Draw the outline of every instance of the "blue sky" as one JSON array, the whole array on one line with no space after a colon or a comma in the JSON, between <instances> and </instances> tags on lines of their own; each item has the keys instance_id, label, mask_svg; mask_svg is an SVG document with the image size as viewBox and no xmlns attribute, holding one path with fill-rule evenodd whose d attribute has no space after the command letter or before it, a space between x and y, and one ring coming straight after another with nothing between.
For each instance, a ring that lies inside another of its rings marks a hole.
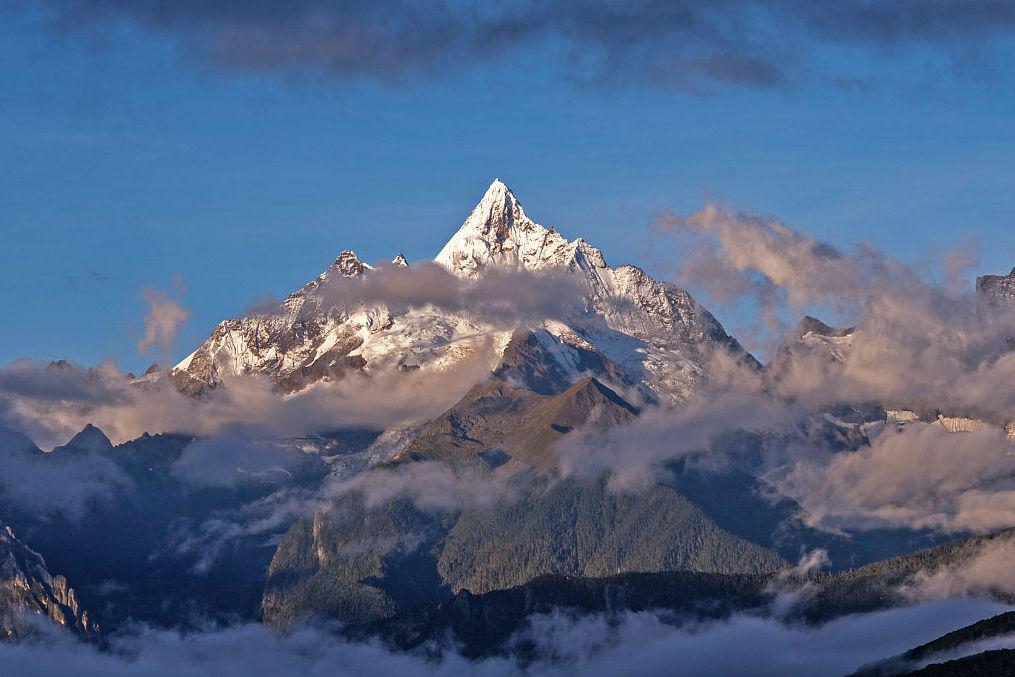
<instances>
[{"instance_id":1,"label":"blue sky","mask_svg":"<svg viewBox=\"0 0 1015 677\"><path fill-rule=\"evenodd\" d=\"M459 70L445 63L431 72L383 77L293 69L224 68L194 52L178 35L125 21L98 31L56 31L36 12L0 8L0 324L0 364L23 356L93 363L108 359L135 371L155 359L178 359L207 335L217 321L238 314L256 298L285 295L319 273L341 249L353 248L366 260L386 259L403 250L410 260L434 256L496 176L508 182L536 220L599 245L613 264L632 262L657 270L655 259L679 259L680 251L649 251L648 230L659 211L692 212L709 199L770 216L840 245L866 240L904 260L918 262L968 236L981 243L980 272L1007 272L1015 263L1015 71L1010 41L994 38L990 52L967 63L923 45L903 50L817 45L821 68L864 76L845 85L821 79L774 87L709 82L700 92L625 78L589 81L562 72L553 37ZM169 355L136 353L146 287L173 291L194 314Z\"/></svg>"}]
</instances>

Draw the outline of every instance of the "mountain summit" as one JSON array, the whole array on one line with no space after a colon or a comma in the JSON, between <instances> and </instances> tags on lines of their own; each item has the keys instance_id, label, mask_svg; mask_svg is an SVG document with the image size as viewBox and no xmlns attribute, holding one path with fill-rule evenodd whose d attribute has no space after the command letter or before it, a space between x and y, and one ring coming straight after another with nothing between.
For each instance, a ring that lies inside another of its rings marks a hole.
<instances>
[{"instance_id":1,"label":"mountain summit","mask_svg":"<svg viewBox=\"0 0 1015 677\"><path fill-rule=\"evenodd\" d=\"M566 240L551 230L538 225L527 216L521 204L507 185L499 179L495 179L463 225L436 256L434 261L453 273L465 277L475 277L489 264L511 267L536 268L541 259L540 255L547 246L552 248L561 244L567 245Z\"/></svg>"},{"instance_id":2,"label":"mountain summit","mask_svg":"<svg viewBox=\"0 0 1015 677\"><path fill-rule=\"evenodd\" d=\"M467 281L479 280L491 268L572 274L588 291L567 323L549 319L529 327L501 326L467 312L446 312L429 306L397 310L380 303L343 308L328 302L323 288L336 274L348 278L368 277L374 271L351 251L343 251L327 271L282 302L276 311L221 322L202 345L173 369L171 376L182 392L195 395L216 386L227 376L248 373L266 374L286 392L299 390L314 382L340 379L354 370L369 374L387 370L446 370L494 346L491 372L499 367L517 329L529 331L537 349L526 350L527 357L553 363L519 371L562 374L565 387L588 374L588 365L597 365L596 376L619 378L626 384L637 384L648 398L684 400L705 377L708 352L719 347L753 364L753 360L686 291L654 279L636 266L609 267L602 252L579 237L573 241L531 219L507 185L498 179L491 184L470 215L433 260L453 275ZM400 254L392 263L403 267L407 261Z\"/></svg>"}]
</instances>

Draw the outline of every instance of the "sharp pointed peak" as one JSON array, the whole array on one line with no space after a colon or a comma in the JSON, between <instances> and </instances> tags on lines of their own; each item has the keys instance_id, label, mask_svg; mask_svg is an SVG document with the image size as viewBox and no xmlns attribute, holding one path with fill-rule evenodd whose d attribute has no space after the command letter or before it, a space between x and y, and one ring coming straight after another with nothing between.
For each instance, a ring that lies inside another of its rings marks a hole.
<instances>
[{"instance_id":1,"label":"sharp pointed peak","mask_svg":"<svg viewBox=\"0 0 1015 677\"><path fill-rule=\"evenodd\" d=\"M89 422L84 428L70 439L63 447L59 447L57 450L70 449L81 451L101 451L112 449L113 445L107 436L97 427Z\"/></svg>"},{"instance_id":2,"label":"sharp pointed peak","mask_svg":"<svg viewBox=\"0 0 1015 677\"><path fill-rule=\"evenodd\" d=\"M511 212L517 210L524 214L521 204L517 197L508 185L500 179L497 178L492 181L475 209L489 214L489 207L494 207L500 211Z\"/></svg>"},{"instance_id":3,"label":"sharp pointed peak","mask_svg":"<svg viewBox=\"0 0 1015 677\"><path fill-rule=\"evenodd\" d=\"M485 195L490 195L509 194L513 196L513 192L507 184L499 178L495 178L488 187Z\"/></svg>"},{"instance_id":4,"label":"sharp pointed peak","mask_svg":"<svg viewBox=\"0 0 1015 677\"><path fill-rule=\"evenodd\" d=\"M399 267L410 267L404 253L400 252L392 259L391 263Z\"/></svg>"},{"instance_id":5,"label":"sharp pointed peak","mask_svg":"<svg viewBox=\"0 0 1015 677\"><path fill-rule=\"evenodd\" d=\"M460 228L435 258L436 262L456 274L468 276L476 274L491 257L498 258L504 251L513 251L517 243L531 236L539 237L547 230L530 219L518 199L506 184L498 178L494 180Z\"/></svg>"},{"instance_id":6,"label":"sharp pointed peak","mask_svg":"<svg viewBox=\"0 0 1015 677\"><path fill-rule=\"evenodd\" d=\"M336 270L342 275L348 277L357 276L368 270L372 267L361 261L355 252L351 250L344 250L338 256L332 264L331 268Z\"/></svg>"}]
</instances>

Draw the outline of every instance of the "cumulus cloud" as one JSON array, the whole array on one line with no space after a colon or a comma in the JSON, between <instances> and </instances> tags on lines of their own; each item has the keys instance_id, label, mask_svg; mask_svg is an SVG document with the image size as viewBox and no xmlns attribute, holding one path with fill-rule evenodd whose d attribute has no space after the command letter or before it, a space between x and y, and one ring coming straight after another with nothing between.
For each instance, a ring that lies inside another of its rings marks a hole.
<instances>
[{"instance_id":1,"label":"cumulus cloud","mask_svg":"<svg viewBox=\"0 0 1015 677\"><path fill-rule=\"evenodd\" d=\"M191 315L190 311L184 308L175 300L165 293L152 289L147 289L142 291L141 295L148 308L143 318L144 328L144 335L137 343L138 352L144 353L155 347L168 351L172 346L179 331Z\"/></svg>"},{"instance_id":2,"label":"cumulus cloud","mask_svg":"<svg viewBox=\"0 0 1015 677\"><path fill-rule=\"evenodd\" d=\"M772 618L741 614L719 622L687 625L676 629L655 613L626 614L618 626L611 619L597 616L574 620L562 615L531 619L531 636L542 655L554 655L572 671L584 674L658 674L671 672L676 665L684 674L827 675L847 674L869 661L894 654L999 610L1003 606L977 600L954 600L842 618L818 627L787 625ZM547 674L563 673L563 668L548 668Z\"/></svg>"},{"instance_id":3,"label":"cumulus cloud","mask_svg":"<svg viewBox=\"0 0 1015 677\"><path fill-rule=\"evenodd\" d=\"M717 471L730 468L738 462L737 453L742 449L728 435L737 432L782 434L792 428L800 412L776 399L753 392L732 389L725 392L711 391L673 408L660 406L647 408L633 422L604 431L593 429L577 431L563 438L554 448L563 474L591 478L609 474L608 488L615 491L636 491L652 485L666 475L666 465L677 459L691 459L697 466ZM753 456L753 446L742 450ZM715 453L707 453L717 446Z\"/></svg>"},{"instance_id":4,"label":"cumulus cloud","mask_svg":"<svg viewBox=\"0 0 1015 677\"><path fill-rule=\"evenodd\" d=\"M786 337L783 317L799 317L808 309L828 309L855 327L854 340L841 368L832 370L820 362L806 361L777 383L778 393L820 406L839 401L874 401L899 408L940 409L956 414L975 415L1002 422L1015 411L1015 393L1003 384L1015 378L1015 352L1009 350L1008 338L1015 335L1015 305L983 307L970 290L958 293L942 282L938 273L947 271L947 262L911 267L864 243L845 251L792 229L776 219L757 217L710 205L690 216L663 215L658 228L661 233L689 239L692 253L681 261L681 281L721 302L747 298L758 306L777 340Z\"/></svg>"},{"instance_id":5,"label":"cumulus cloud","mask_svg":"<svg viewBox=\"0 0 1015 677\"><path fill-rule=\"evenodd\" d=\"M154 0L126 3L112 0L33 3L65 34L71 31L99 31L125 23L172 38L184 52L228 70L320 74L341 78L366 78L394 82L442 76L482 65L496 64L538 49L563 76L581 81L638 82L699 92L720 86L783 87L812 81L853 82L868 76L866 72L837 72L822 65L821 55L830 43L880 57L888 51L910 55L928 52L950 59L984 51L995 41L1009 39L1015 30L1015 10L1000 0L940 0L936 2L873 3L848 0L826 7L795 0L735 0L721 3L651 0L541 3L523 0L506 5L475 2L429 3L407 0L385 3L302 0L285 4Z\"/></svg>"},{"instance_id":6,"label":"cumulus cloud","mask_svg":"<svg viewBox=\"0 0 1015 677\"><path fill-rule=\"evenodd\" d=\"M140 675L174 677L216 674L272 675L284 674L331 675L336 673L359 674L454 675L470 670L474 665L458 655L450 655L439 661L430 661L420 655L395 653L376 643L351 643L319 630L302 630L282 639L263 626L253 624L187 634L140 629L131 634L114 638L111 650L105 651L75 641L68 636L52 635L45 641L0 644L0 655L7 670L18 675L50 675L71 672L84 676ZM505 660L492 660L481 666L480 674L509 674L511 665Z\"/></svg>"},{"instance_id":7,"label":"cumulus cloud","mask_svg":"<svg viewBox=\"0 0 1015 677\"><path fill-rule=\"evenodd\" d=\"M983 533L1015 525L1015 448L1001 427L983 424L971 432L950 433L940 421L911 423L900 428L881 424L860 428L857 424L837 423L794 400L776 397L769 390L744 388L708 391L676 407L647 407L637 419L606 431L580 430L562 439L554 448L563 474L591 477L607 474L611 491L634 492L667 478L671 462L682 459L684 466L707 472L744 471L762 480L770 498L789 498L800 507L800 519L810 526L833 532L897 527ZM851 437L852 445L834 446L824 437L826 427Z\"/></svg>"},{"instance_id":8,"label":"cumulus cloud","mask_svg":"<svg viewBox=\"0 0 1015 677\"><path fill-rule=\"evenodd\" d=\"M802 506L808 522L815 526L867 528L887 526L903 526L954 531L986 532L1015 525L1015 456L1002 431L986 428L972 432L950 433L939 423L915 423L900 429L889 428L856 451L810 458L802 453L785 466L768 473L766 477L781 493L794 499Z\"/></svg>"}]
</instances>

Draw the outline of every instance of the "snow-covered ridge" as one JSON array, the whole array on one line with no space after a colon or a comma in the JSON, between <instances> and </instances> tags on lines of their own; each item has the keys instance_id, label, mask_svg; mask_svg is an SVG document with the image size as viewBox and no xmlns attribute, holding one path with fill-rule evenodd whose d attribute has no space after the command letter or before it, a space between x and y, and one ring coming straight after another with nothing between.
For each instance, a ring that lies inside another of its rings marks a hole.
<instances>
[{"instance_id":1,"label":"snow-covered ridge","mask_svg":"<svg viewBox=\"0 0 1015 677\"><path fill-rule=\"evenodd\" d=\"M572 241L531 219L508 186L495 179L467 219L437 255L434 261L462 280L475 280L490 268L532 271L569 271L587 286L589 294L571 322L546 322L535 328L560 347L555 353L564 365L586 361L591 350L613 365L648 394L667 399L684 399L705 376L704 352L718 346L752 360L707 311L696 304L686 291L655 280L635 266L609 267L602 252L579 237ZM265 373L289 393L318 381L339 379L352 371L451 369L493 345L492 370L516 327L494 327L465 313L448 313L427 306L394 312L383 304L344 309L328 304L322 290L330 278L369 275L372 269L351 251L344 251L323 274L281 302L281 312L221 322L206 342L174 368L171 375L182 391L196 394L216 385L228 374ZM391 263L406 267L405 256L398 254Z\"/></svg>"}]
</instances>

